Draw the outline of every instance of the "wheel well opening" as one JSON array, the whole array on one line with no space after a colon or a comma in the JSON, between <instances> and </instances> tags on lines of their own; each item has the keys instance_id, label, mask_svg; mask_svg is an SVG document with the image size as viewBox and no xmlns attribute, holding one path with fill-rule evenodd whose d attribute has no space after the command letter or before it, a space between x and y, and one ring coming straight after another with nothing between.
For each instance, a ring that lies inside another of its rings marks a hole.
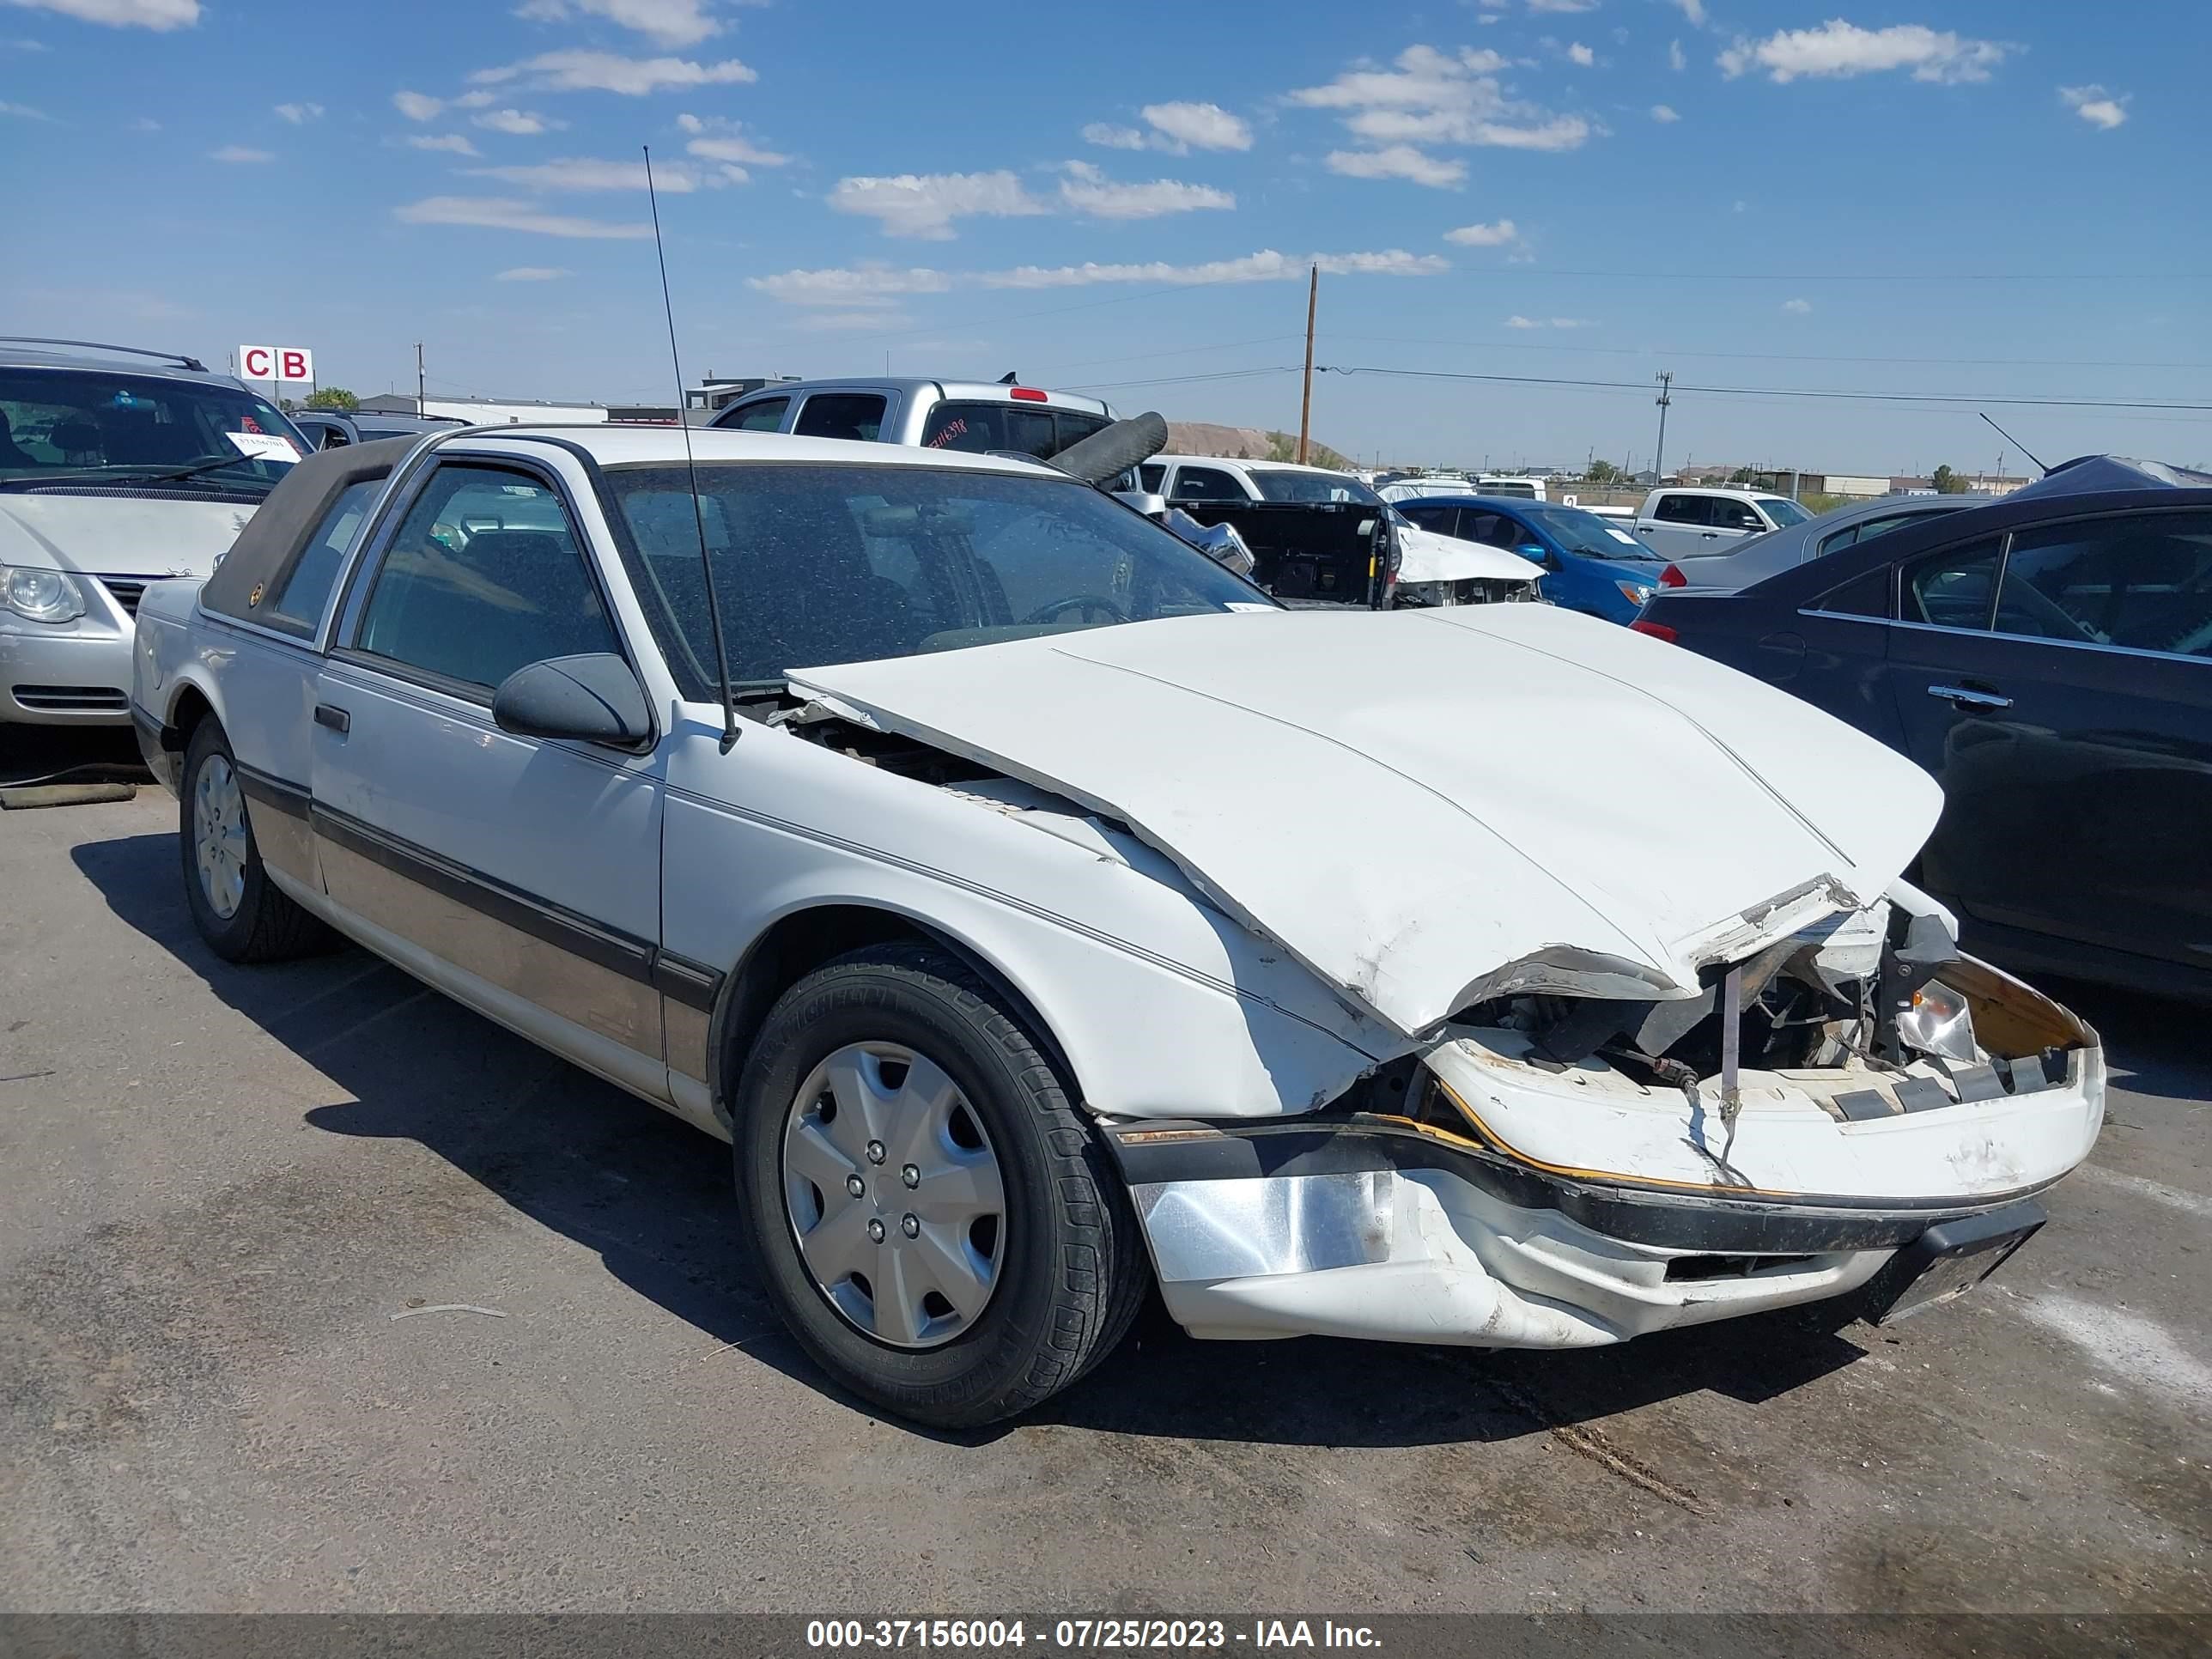
<instances>
[{"instance_id":1,"label":"wheel well opening","mask_svg":"<svg viewBox=\"0 0 2212 1659\"><path fill-rule=\"evenodd\" d=\"M199 723L213 714L211 704L196 687L188 685L179 695L163 732L163 746L180 753L189 746L193 733Z\"/></svg>"},{"instance_id":2,"label":"wheel well opening","mask_svg":"<svg viewBox=\"0 0 2212 1659\"><path fill-rule=\"evenodd\" d=\"M769 1010L787 990L830 960L868 945L899 941L944 949L975 971L1004 1000L1007 1011L1021 1022L1060 1072L1073 1099L1081 1099L1075 1076L1054 1033L1034 1006L996 968L970 950L906 915L864 905L831 905L796 912L775 924L741 962L722 998L709 1048L710 1093L715 1112L727 1121L728 1103Z\"/></svg>"}]
</instances>

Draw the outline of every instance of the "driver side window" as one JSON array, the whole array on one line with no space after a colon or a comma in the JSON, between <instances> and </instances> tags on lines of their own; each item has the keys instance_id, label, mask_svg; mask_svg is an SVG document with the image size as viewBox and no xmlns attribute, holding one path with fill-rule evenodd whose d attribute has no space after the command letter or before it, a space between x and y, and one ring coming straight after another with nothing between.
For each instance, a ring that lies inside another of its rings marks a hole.
<instances>
[{"instance_id":1,"label":"driver side window","mask_svg":"<svg viewBox=\"0 0 2212 1659\"><path fill-rule=\"evenodd\" d=\"M619 650L617 636L580 550L580 544L557 493L530 474L486 465L453 462L441 466L410 507L382 562L363 613L356 648L439 681L489 691L518 669L548 658Z\"/></svg>"}]
</instances>

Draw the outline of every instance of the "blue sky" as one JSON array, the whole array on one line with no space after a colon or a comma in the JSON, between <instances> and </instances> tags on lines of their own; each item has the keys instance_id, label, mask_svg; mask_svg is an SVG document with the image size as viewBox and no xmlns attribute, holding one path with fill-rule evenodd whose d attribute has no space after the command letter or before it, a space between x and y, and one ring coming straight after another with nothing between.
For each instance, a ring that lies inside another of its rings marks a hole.
<instances>
[{"instance_id":1,"label":"blue sky","mask_svg":"<svg viewBox=\"0 0 2212 1659\"><path fill-rule=\"evenodd\" d=\"M664 402L671 396L638 147L653 146L687 370L965 374L1097 388L1122 410L1295 428L1306 262L1322 258L1319 362L1315 401L1316 435L1371 459L1506 463L1651 457L1656 372L1689 386L2203 404L2212 359L2212 219L2201 203L2212 11L2203 7L1842 0L1478 0L1478 3L962 7L702 0L406 0L305 5L250 0L0 0L0 181L11 230L0 308L12 331L145 342L222 359L240 341L311 346L323 378L364 393L410 388L419 338L434 391ZM2002 444L1965 406L1676 392L1668 459L1778 461L1847 472L1994 467ZM2212 414L1984 404L2046 459L2102 448L2201 464L2212 457ZM1625 389L1411 378L1380 369L1626 382Z\"/></svg>"}]
</instances>

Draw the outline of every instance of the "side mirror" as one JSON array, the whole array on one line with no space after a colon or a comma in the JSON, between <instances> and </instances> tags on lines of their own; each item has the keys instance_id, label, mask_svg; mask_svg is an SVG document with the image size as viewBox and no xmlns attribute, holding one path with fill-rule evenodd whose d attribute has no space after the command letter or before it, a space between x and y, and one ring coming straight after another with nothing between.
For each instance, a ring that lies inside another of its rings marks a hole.
<instances>
[{"instance_id":1,"label":"side mirror","mask_svg":"<svg viewBox=\"0 0 2212 1659\"><path fill-rule=\"evenodd\" d=\"M590 653L542 660L514 672L495 690L491 709L495 724L502 730L519 736L573 739L627 747L641 746L653 737L652 714L644 691L626 661L611 653Z\"/></svg>"}]
</instances>

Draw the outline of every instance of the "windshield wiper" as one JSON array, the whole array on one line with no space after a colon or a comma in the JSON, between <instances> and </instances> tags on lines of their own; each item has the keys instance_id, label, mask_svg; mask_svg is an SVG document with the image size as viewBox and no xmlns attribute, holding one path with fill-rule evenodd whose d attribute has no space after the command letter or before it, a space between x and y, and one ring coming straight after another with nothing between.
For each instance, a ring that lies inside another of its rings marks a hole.
<instances>
[{"instance_id":1,"label":"windshield wiper","mask_svg":"<svg viewBox=\"0 0 2212 1659\"><path fill-rule=\"evenodd\" d=\"M0 489L93 483L153 483L183 480L228 466L246 463L252 459L241 456L216 456L185 467L149 471L111 469L41 477L35 474L0 479ZM251 481L258 484L265 481L256 478Z\"/></svg>"}]
</instances>

